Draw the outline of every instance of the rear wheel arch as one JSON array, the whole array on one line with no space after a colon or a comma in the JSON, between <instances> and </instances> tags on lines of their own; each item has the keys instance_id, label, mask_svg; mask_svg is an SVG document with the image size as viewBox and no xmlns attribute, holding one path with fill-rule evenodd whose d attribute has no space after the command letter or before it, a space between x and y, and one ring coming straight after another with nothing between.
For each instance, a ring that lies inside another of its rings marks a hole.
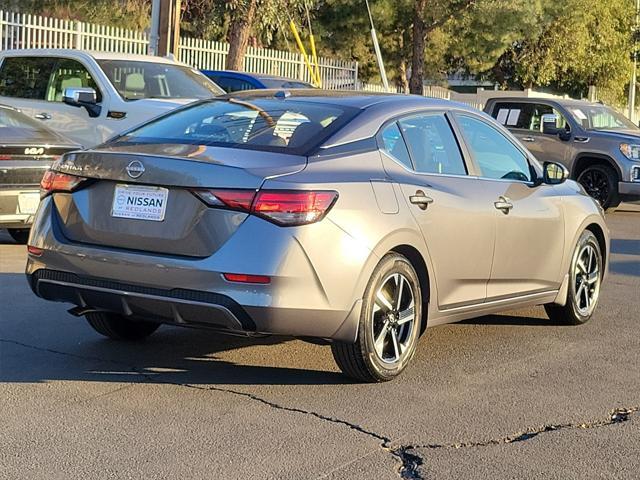
<instances>
[{"instance_id":1,"label":"rear wheel arch","mask_svg":"<svg viewBox=\"0 0 640 480\"><path fill-rule=\"evenodd\" d=\"M428 306L430 299L430 277L427 265L422 255L415 247L405 244L395 246L395 247L390 250L403 256L410 262L417 274L419 279L422 298L422 302L425 307L423 310L423 315L421 329L421 333L423 333L427 326Z\"/></svg>"},{"instance_id":2,"label":"rear wheel arch","mask_svg":"<svg viewBox=\"0 0 640 480\"><path fill-rule=\"evenodd\" d=\"M608 252L606 248L606 244L605 235L603 230L601 226L596 223L590 223L585 229L593 233L597 240L600 248L603 259L604 264L606 265L607 255L608 257Z\"/></svg>"}]
</instances>

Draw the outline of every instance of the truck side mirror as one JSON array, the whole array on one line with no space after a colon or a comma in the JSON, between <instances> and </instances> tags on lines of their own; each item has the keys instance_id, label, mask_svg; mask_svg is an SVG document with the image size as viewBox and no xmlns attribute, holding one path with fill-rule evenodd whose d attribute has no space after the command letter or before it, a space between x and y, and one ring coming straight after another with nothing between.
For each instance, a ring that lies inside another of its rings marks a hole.
<instances>
[{"instance_id":1,"label":"truck side mirror","mask_svg":"<svg viewBox=\"0 0 640 480\"><path fill-rule=\"evenodd\" d=\"M63 95L63 102L68 105L76 107L84 107L87 111L90 117L93 118L98 117L101 111L101 107L97 103L97 97L96 92L93 88L85 87L75 87L71 88L65 88Z\"/></svg>"}]
</instances>

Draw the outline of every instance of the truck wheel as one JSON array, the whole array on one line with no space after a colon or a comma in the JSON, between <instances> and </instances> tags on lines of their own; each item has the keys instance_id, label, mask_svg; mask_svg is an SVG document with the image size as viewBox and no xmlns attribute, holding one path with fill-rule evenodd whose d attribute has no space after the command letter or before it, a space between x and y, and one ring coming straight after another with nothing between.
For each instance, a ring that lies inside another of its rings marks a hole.
<instances>
[{"instance_id":1,"label":"truck wheel","mask_svg":"<svg viewBox=\"0 0 640 480\"><path fill-rule=\"evenodd\" d=\"M334 358L343 373L358 380L366 382L377 382L388 381L399 375L410 362L415 352L421 329L422 307L420 285L416 272L409 261L402 255L391 253L384 257L374 271L366 290L358 328L356 343L333 342L331 346Z\"/></svg>"},{"instance_id":2,"label":"truck wheel","mask_svg":"<svg viewBox=\"0 0 640 480\"><path fill-rule=\"evenodd\" d=\"M26 244L28 240L30 231L29 229L9 229L8 231L10 235L14 240L16 243L21 244Z\"/></svg>"},{"instance_id":3,"label":"truck wheel","mask_svg":"<svg viewBox=\"0 0 640 480\"><path fill-rule=\"evenodd\" d=\"M586 323L594 313L598 302L602 277L604 268L601 250L597 240L592 232L587 230L582 233L574 251L569 272L569 284L565 306L550 304L544 305L548 317L555 322L561 324L578 325Z\"/></svg>"},{"instance_id":4,"label":"truck wheel","mask_svg":"<svg viewBox=\"0 0 640 480\"><path fill-rule=\"evenodd\" d=\"M618 176L612 168L606 165L600 164L596 164L588 167L578 175L577 180L589 195L599 202L603 209L615 209L620 203L618 192Z\"/></svg>"},{"instance_id":5,"label":"truck wheel","mask_svg":"<svg viewBox=\"0 0 640 480\"><path fill-rule=\"evenodd\" d=\"M90 326L97 332L109 338L117 340L140 340L145 338L157 330L160 325L160 323L132 320L117 314L108 312L94 312L86 314L86 319Z\"/></svg>"}]
</instances>

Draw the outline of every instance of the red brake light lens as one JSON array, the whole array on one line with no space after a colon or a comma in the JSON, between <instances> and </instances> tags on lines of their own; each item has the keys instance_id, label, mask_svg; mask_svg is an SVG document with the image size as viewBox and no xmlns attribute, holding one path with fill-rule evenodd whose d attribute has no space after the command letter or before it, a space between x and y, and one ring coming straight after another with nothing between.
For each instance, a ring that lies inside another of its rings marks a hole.
<instances>
[{"instance_id":1,"label":"red brake light lens","mask_svg":"<svg viewBox=\"0 0 640 480\"><path fill-rule=\"evenodd\" d=\"M322 219L333 205L338 197L337 192L333 191L268 190L261 190L257 192L252 190L210 189L198 189L193 192L209 206L238 210L257 215L281 226L298 226L313 223Z\"/></svg>"},{"instance_id":2,"label":"red brake light lens","mask_svg":"<svg viewBox=\"0 0 640 480\"><path fill-rule=\"evenodd\" d=\"M45 172L40 184L41 192L41 199L54 192L70 192L77 188L82 183L86 180L86 178L70 175L63 173L50 170Z\"/></svg>"},{"instance_id":3,"label":"red brake light lens","mask_svg":"<svg viewBox=\"0 0 640 480\"><path fill-rule=\"evenodd\" d=\"M236 189L238 190L228 189L210 189L208 190L195 190L194 192L206 203L211 206L218 207L224 207L235 210L249 211L256 191L252 190Z\"/></svg>"},{"instance_id":4,"label":"red brake light lens","mask_svg":"<svg viewBox=\"0 0 640 480\"><path fill-rule=\"evenodd\" d=\"M232 273L224 273L223 276L227 281L241 283L264 284L270 284L270 277L261 275L240 274Z\"/></svg>"},{"instance_id":5,"label":"red brake light lens","mask_svg":"<svg viewBox=\"0 0 640 480\"><path fill-rule=\"evenodd\" d=\"M29 245L28 244L27 249L28 253L33 256L39 257L43 254L44 250L40 248Z\"/></svg>"},{"instance_id":6,"label":"red brake light lens","mask_svg":"<svg viewBox=\"0 0 640 480\"><path fill-rule=\"evenodd\" d=\"M252 212L277 224L286 226L301 225L317 222L323 218L334 203L338 196L337 192L329 191L287 191L267 190L258 192L252 207Z\"/></svg>"}]
</instances>

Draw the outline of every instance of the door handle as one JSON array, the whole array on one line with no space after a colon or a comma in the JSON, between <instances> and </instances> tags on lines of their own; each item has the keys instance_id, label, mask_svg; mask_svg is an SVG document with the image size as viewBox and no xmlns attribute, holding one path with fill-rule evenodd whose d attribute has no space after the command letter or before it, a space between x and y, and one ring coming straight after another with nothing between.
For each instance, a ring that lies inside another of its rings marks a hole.
<instances>
[{"instance_id":1,"label":"door handle","mask_svg":"<svg viewBox=\"0 0 640 480\"><path fill-rule=\"evenodd\" d=\"M531 136L525 136L527 137L523 137L520 139L524 142L530 143L534 143L535 142L535 138Z\"/></svg>"},{"instance_id":2,"label":"door handle","mask_svg":"<svg viewBox=\"0 0 640 480\"><path fill-rule=\"evenodd\" d=\"M496 209L501 210L504 214L508 214L509 212L513 207L513 205L508 197L502 196L498 197L498 201L494 202L494 205Z\"/></svg>"},{"instance_id":3,"label":"door handle","mask_svg":"<svg viewBox=\"0 0 640 480\"><path fill-rule=\"evenodd\" d=\"M433 198L426 196L424 192L420 190L418 190L415 195L409 196L409 201L413 204L418 205L420 209L425 210L427 209L428 205L434 202Z\"/></svg>"},{"instance_id":4,"label":"door handle","mask_svg":"<svg viewBox=\"0 0 640 480\"><path fill-rule=\"evenodd\" d=\"M48 120L52 118L51 114L44 112L42 112L35 115L33 116L37 119L42 120Z\"/></svg>"}]
</instances>

